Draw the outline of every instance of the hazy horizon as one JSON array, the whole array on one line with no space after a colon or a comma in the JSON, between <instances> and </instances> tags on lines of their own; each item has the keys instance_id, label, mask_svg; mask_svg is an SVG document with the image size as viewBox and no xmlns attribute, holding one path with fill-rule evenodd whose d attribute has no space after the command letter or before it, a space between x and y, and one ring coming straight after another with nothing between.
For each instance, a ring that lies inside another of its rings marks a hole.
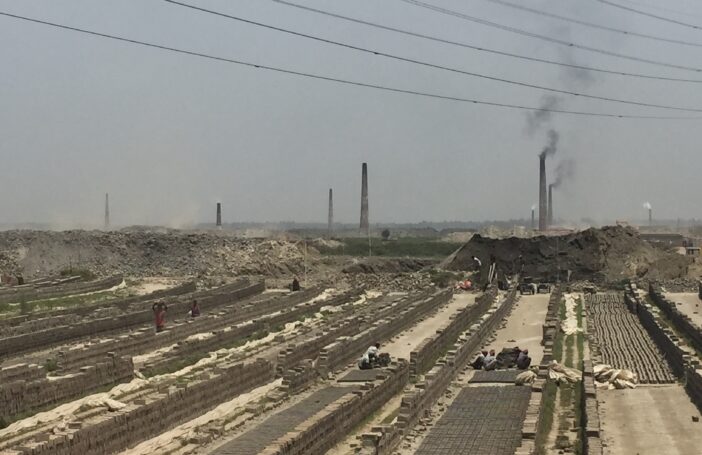
<instances>
[{"instance_id":1,"label":"hazy horizon","mask_svg":"<svg viewBox=\"0 0 702 455\"><path fill-rule=\"evenodd\" d=\"M580 117L556 114L529 129L530 114L521 111L417 97L302 78L126 44L0 16L0 36L4 70L0 72L1 112L0 225L38 223L67 227L102 227L105 193L109 193L112 225L187 226L214 220L215 202L222 201L224 222L278 220L326 223L328 188L334 188L334 217L339 223L359 222L361 162L368 162L370 223L409 223L424 220L529 220L531 206L538 202L538 155L547 144L549 129L559 132L557 152L546 161L551 182L560 163L575 163L554 196L555 218L577 223L581 220L646 220L645 202L651 202L655 219L702 218L697 196L702 191L700 143L695 132L702 120L657 120ZM509 104L543 106L549 92L490 81L365 54L179 7L162 1L93 2L88 0L0 0L0 11L209 54L361 82ZM191 0L191 4L304 33L466 71L600 96L702 109L700 84L624 77L523 61L398 34L307 12L267 0ZM320 0L292 0L303 5L432 36L523 55L626 72L695 79L700 73L651 65L559 46L443 15L399 1L324 2ZM509 8L484 0L425 0L433 4L503 24L614 52L691 67L701 60L702 48L662 42L597 30ZM521 5L612 27L702 44L702 33L593 2L534 0ZM558 95L560 109L636 115L702 117L702 113L676 111ZM679 8L702 14L702 6L689 0L679 0Z\"/></svg>"}]
</instances>

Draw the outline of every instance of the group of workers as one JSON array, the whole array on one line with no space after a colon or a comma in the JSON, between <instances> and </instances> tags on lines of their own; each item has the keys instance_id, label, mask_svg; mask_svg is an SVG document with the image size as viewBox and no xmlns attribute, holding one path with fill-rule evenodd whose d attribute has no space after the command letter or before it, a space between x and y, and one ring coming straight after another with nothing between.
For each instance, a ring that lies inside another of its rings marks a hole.
<instances>
[{"instance_id":1,"label":"group of workers","mask_svg":"<svg viewBox=\"0 0 702 455\"><path fill-rule=\"evenodd\" d=\"M168 307L164 301L156 301L152 306L152 311L154 314L154 321L156 329L156 332L162 332L165 328L166 319L165 321L166 314ZM200 310L199 304L197 300L193 300L189 309L188 314L191 318L199 317L201 313Z\"/></svg>"},{"instance_id":2,"label":"group of workers","mask_svg":"<svg viewBox=\"0 0 702 455\"><path fill-rule=\"evenodd\" d=\"M498 360L494 349L488 351L483 351L477 355L476 359L471 364L472 367L477 370L482 369L486 371L496 370L498 364ZM531 358L528 349L521 349L515 346L514 351L518 351L515 362L517 369L524 370L528 369L531 363Z\"/></svg>"}]
</instances>

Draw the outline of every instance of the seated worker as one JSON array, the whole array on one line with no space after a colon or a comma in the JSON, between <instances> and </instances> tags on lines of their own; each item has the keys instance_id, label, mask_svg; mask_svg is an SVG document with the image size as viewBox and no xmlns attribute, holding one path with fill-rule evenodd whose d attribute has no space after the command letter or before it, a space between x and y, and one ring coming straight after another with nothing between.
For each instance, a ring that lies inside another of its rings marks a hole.
<instances>
[{"instance_id":1,"label":"seated worker","mask_svg":"<svg viewBox=\"0 0 702 455\"><path fill-rule=\"evenodd\" d=\"M524 349L524 350L520 352L516 362L517 366L518 369L525 370L529 368L531 362L531 358L528 355L528 349Z\"/></svg>"},{"instance_id":2,"label":"seated worker","mask_svg":"<svg viewBox=\"0 0 702 455\"><path fill-rule=\"evenodd\" d=\"M294 278L291 285L291 291L295 292L300 291L300 285L299 281L297 277L294 277Z\"/></svg>"},{"instance_id":3,"label":"seated worker","mask_svg":"<svg viewBox=\"0 0 702 455\"><path fill-rule=\"evenodd\" d=\"M368 353L364 353L364 355L359 359L358 364L359 369L364 370L368 369L372 369L372 365L368 355Z\"/></svg>"},{"instance_id":4,"label":"seated worker","mask_svg":"<svg viewBox=\"0 0 702 455\"><path fill-rule=\"evenodd\" d=\"M497 359L495 354L495 350L494 349L489 351L489 354L485 357L484 361L484 365L483 369L487 371L490 371L495 369L497 365Z\"/></svg>"},{"instance_id":5,"label":"seated worker","mask_svg":"<svg viewBox=\"0 0 702 455\"><path fill-rule=\"evenodd\" d=\"M190 316L194 318L200 316L200 309L197 300L193 300L190 311Z\"/></svg>"},{"instance_id":6,"label":"seated worker","mask_svg":"<svg viewBox=\"0 0 702 455\"><path fill-rule=\"evenodd\" d=\"M471 365L474 369L478 370L483 368L485 361L486 356L487 358L488 352L489 351L482 351L482 352L478 354L476 358L471 364Z\"/></svg>"},{"instance_id":7,"label":"seated worker","mask_svg":"<svg viewBox=\"0 0 702 455\"><path fill-rule=\"evenodd\" d=\"M367 354L371 363L375 363L377 360L379 353L380 343L375 343L375 344L368 348L366 352L366 356Z\"/></svg>"}]
</instances>

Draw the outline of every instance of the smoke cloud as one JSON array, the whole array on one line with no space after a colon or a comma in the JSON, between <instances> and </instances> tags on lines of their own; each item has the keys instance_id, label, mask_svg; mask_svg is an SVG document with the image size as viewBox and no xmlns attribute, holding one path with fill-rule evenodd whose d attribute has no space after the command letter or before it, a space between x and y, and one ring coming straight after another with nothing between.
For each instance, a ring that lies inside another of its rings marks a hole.
<instances>
[{"instance_id":1,"label":"smoke cloud","mask_svg":"<svg viewBox=\"0 0 702 455\"><path fill-rule=\"evenodd\" d=\"M552 156L556 153L558 144L559 136L558 132L553 129L550 129L547 134L548 138L548 143L543 149L539 156L541 158L546 158Z\"/></svg>"},{"instance_id":2,"label":"smoke cloud","mask_svg":"<svg viewBox=\"0 0 702 455\"><path fill-rule=\"evenodd\" d=\"M643 204L643 208L649 210L653 209L652 208L651 204L649 203L651 202L644 202Z\"/></svg>"},{"instance_id":3,"label":"smoke cloud","mask_svg":"<svg viewBox=\"0 0 702 455\"><path fill-rule=\"evenodd\" d=\"M532 135L544 125L550 121L553 113L549 110L559 108L562 101L561 97L551 94L543 96L538 110L532 111L527 114L526 123L526 127L528 135Z\"/></svg>"},{"instance_id":4,"label":"smoke cloud","mask_svg":"<svg viewBox=\"0 0 702 455\"><path fill-rule=\"evenodd\" d=\"M560 161L555 170L555 179L551 185L553 188L557 188L561 186L565 181L572 178L575 172L575 161L572 159L567 159Z\"/></svg>"}]
</instances>

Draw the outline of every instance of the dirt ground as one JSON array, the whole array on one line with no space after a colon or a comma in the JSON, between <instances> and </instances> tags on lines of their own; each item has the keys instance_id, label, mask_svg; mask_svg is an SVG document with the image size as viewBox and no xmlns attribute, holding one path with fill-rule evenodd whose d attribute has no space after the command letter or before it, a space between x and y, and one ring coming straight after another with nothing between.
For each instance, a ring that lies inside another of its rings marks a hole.
<instances>
[{"instance_id":1,"label":"dirt ground","mask_svg":"<svg viewBox=\"0 0 702 455\"><path fill-rule=\"evenodd\" d=\"M499 353L502 349L517 346L523 349L527 348L532 359L532 365L539 365L543 356L543 347L541 343L543 332L542 326L545 320L550 294L522 295L515 305L505 327L497 332L496 339L488 345L488 349L494 349Z\"/></svg>"},{"instance_id":2,"label":"dirt ground","mask_svg":"<svg viewBox=\"0 0 702 455\"><path fill-rule=\"evenodd\" d=\"M680 311L689 316L695 324L702 325L702 302L699 298L697 293L666 293L665 297L671 301L678 303L681 303L677 307Z\"/></svg>"},{"instance_id":3,"label":"dirt ground","mask_svg":"<svg viewBox=\"0 0 702 455\"><path fill-rule=\"evenodd\" d=\"M606 444L604 455L696 455L701 452L702 442L702 422L693 422L692 417L701 415L680 385L669 385L665 386L641 386L636 389L620 390L598 390L599 411L603 435L603 443Z\"/></svg>"}]
</instances>

